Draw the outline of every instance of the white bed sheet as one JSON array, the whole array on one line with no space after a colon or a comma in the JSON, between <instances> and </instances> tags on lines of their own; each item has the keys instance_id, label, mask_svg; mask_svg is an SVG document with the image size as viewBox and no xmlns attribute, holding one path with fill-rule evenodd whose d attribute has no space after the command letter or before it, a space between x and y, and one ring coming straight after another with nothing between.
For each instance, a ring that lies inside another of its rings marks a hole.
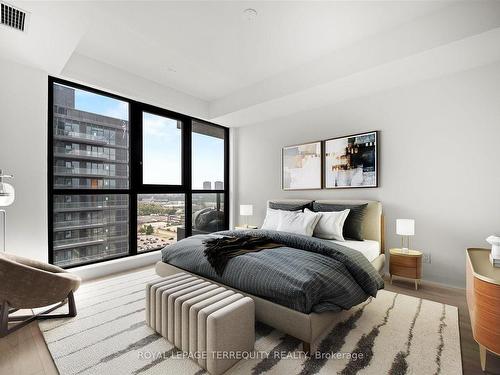
<instances>
[{"instance_id":1,"label":"white bed sheet","mask_svg":"<svg viewBox=\"0 0 500 375\"><path fill-rule=\"evenodd\" d=\"M356 241L349 241L351 240L343 241L331 240L331 241L358 251L361 252L371 263L375 259L380 255L380 242L372 240Z\"/></svg>"}]
</instances>

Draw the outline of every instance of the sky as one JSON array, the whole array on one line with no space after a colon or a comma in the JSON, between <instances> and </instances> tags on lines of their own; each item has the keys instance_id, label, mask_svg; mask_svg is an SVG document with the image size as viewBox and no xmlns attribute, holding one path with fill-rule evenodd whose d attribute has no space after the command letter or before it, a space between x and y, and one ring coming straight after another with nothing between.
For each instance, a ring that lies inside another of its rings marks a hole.
<instances>
[{"instance_id":1,"label":"sky","mask_svg":"<svg viewBox=\"0 0 500 375\"><path fill-rule=\"evenodd\" d=\"M143 135L143 176L145 184L181 184L181 168L180 129L177 129L176 121L171 119L150 114L144 112L143 119L144 130ZM193 189L203 189L203 181L211 181L213 190L215 181L223 181L224 175L224 140L197 133L193 133L192 140L192 147L193 151L192 180ZM75 90L75 105L76 109L124 120L128 122L128 103L115 99L81 90Z\"/></svg>"},{"instance_id":2,"label":"sky","mask_svg":"<svg viewBox=\"0 0 500 375\"><path fill-rule=\"evenodd\" d=\"M105 96L92 93L82 90L77 89L75 92L75 107L80 110L128 121L128 103Z\"/></svg>"}]
</instances>

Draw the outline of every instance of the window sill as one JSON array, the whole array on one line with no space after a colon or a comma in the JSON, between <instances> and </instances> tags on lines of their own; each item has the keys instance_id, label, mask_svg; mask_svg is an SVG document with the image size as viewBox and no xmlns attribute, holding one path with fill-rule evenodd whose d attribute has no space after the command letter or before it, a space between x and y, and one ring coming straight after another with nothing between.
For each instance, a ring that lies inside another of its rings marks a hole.
<instances>
[{"instance_id":1,"label":"window sill","mask_svg":"<svg viewBox=\"0 0 500 375\"><path fill-rule=\"evenodd\" d=\"M161 260L161 250L151 252L130 257L121 258L100 263L94 264L71 268L70 272L79 276L85 281L133 269L150 265L152 265Z\"/></svg>"}]
</instances>

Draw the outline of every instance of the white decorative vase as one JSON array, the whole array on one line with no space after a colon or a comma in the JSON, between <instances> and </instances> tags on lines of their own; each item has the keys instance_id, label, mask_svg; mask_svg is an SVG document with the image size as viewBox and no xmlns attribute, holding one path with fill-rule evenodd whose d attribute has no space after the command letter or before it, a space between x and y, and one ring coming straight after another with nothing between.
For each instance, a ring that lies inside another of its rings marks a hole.
<instances>
[{"instance_id":1,"label":"white decorative vase","mask_svg":"<svg viewBox=\"0 0 500 375\"><path fill-rule=\"evenodd\" d=\"M490 236L485 240L492 245L491 254L492 258L495 259L500 259L500 237L494 236Z\"/></svg>"}]
</instances>

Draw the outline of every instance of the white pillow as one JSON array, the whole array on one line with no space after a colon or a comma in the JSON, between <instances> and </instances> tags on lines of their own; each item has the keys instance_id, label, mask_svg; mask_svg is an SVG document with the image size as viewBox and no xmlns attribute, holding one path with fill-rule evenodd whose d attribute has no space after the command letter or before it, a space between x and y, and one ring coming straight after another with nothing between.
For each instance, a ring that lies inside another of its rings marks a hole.
<instances>
[{"instance_id":1,"label":"white pillow","mask_svg":"<svg viewBox=\"0 0 500 375\"><path fill-rule=\"evenodd\" d=\"M335 240L341 241L345 241L343 234L343 227L346 219L350 211L351 210L347 209L342 211L322 212L318 212L321 216L314 230L314 236L319 238ZM305 211L313 212L307 209L306 208Z\"/></svg>"},{"instance_id":2,"label":"white pillow","mask_svg":"<svg viewBox=\"0 0 500 375\"><path fill-rule=\"evenodd\" d=\"M261 229L266 230L277 230L277 229L279 222L279 212L283 210L272 209L268 207L267 210L265 219L262 225Z\"/></svg>"},{"instance_id":3,"label":"white pillow","mask_svg":"<svg viewBox=\"0 0 500 375\"><path fill-rule=\"evenodd\" d=\"M277 229L278 231L282 231L311 236L313 235L314 229L319 220L320 220L321 214L317 213L307 210L307 212L293 211L279 211L279 221Z\"/></svg>"}]
</instances>

